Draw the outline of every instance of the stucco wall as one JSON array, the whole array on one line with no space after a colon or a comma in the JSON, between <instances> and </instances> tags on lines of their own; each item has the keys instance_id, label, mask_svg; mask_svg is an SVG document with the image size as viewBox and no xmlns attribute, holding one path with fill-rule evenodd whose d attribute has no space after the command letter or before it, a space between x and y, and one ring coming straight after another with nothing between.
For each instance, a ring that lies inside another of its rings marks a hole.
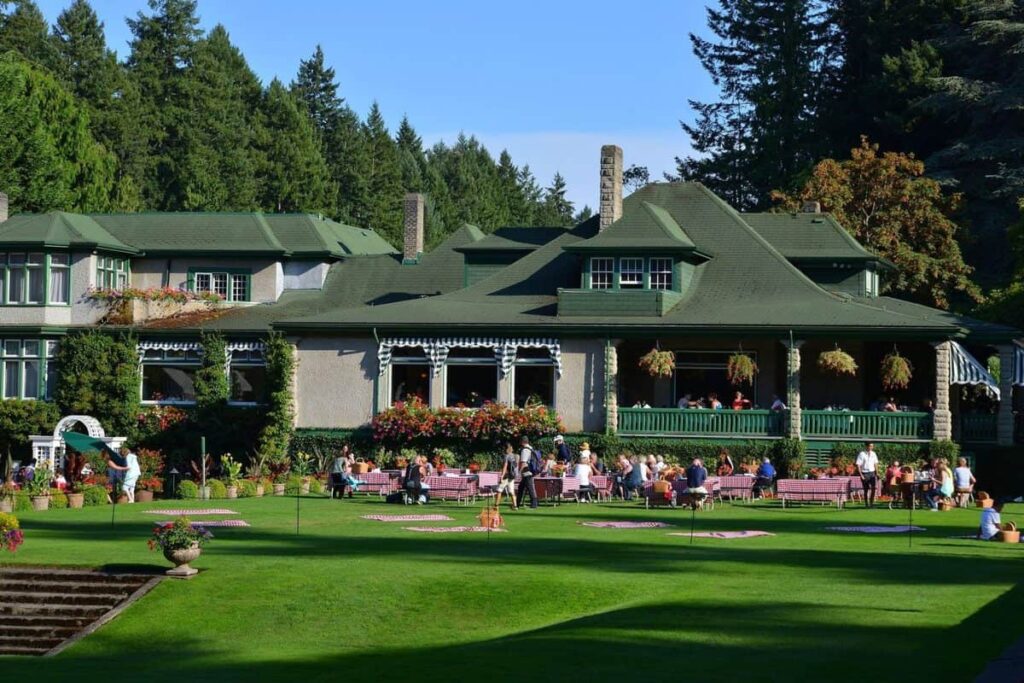
<instances>
[{"instance_id":1,"label":"stucco wall","mask_svg":"<svg viewBox=\"0 0 1024 683\"><path fill-rule=\"evenodd\" d=\"M556 383L555 394L555 408L568 432L591 431L604 431L604 341L599 339L562 339L561 346L563 373Z\"/></svg>"},{"instance_id":2,"label":"stucco wall","mask_svg":"<svg viewBox=\"0 0 1024 683\"><path fill-rule=\"evenodd\" d=\"M70 305L26 306L0 306L0 325L46 325L61 326L91 324L97 322L106 310L103 306L85 298L89 288L95 285L96 271L96 256L85 251L71 254Z\"/></svg>"},{"instance_id":3,"label":"stucco wall","mask_svg":"<svg viewBox=\"0 0 1024 683\"><path fill-rule=\"evenodd\" d=\"M226 268L235 269L248 269L252 271L251 288L251 300L259 302L275 302L283 288L283 269L278 261L265 258L239 258L231 257L215 258L185 257L183 258L144 258L132 260L132 285L141 288L157 288L165 285L165 273L168 278L167 284L176 289L183 289L187 287L189 268L207 268L214 270Z\"/></svg>"},{"instance_id":4,"label":"stucco wall","mask_svg":"<svg viewBox=\"0 0 1024 683\"><path fill-rule=\"evenodd\" d=\"M325 280L330 264L325 262L299 260L301 261L289 261L283 264L283 286L284 290L295 289L321 289Z\"/></svg>"},{"instance_id":5,"label":"stucco wall","mask_svg":"<svg viewBox=\"0 0 1024 683\"><path fill-rule=\"evenodd\" d=\"M377 368L376 345L372 338L303 337L291 339L296 345L297 370L296 375L296 425L301 428L354 428L365 424L372 419Z\"/></svg>"}]
</instances>

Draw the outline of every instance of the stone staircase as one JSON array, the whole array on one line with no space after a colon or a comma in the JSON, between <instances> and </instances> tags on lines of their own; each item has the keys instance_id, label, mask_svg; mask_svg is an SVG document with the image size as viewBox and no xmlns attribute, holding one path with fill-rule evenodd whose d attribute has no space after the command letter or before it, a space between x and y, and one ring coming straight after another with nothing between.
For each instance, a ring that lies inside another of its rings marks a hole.
<instances>
[{"instance_id":1,"label":"stone staircase","mask_svg":"<svg viewBox=\"0 0 1024 683\"><path fill-rule=\"evenodd\" d=\"M0 655L53 655L111 620L132 602L140 597L159 582L160 576L124 573L112 573L83 569L16 566L0 568Z\"/></svg>"}]
</instances>

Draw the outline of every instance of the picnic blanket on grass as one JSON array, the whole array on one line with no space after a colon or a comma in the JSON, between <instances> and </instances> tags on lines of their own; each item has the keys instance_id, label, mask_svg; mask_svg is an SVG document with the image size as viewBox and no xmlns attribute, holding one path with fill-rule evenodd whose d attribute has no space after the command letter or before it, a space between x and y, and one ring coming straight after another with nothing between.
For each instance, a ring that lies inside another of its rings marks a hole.
<instances>
[{"instance_id":1,"label":"picnic blanket on grass","mask_svg":"<svg viewBox=\"0 0 1024 683\"><path fill-rule=\"evenodd\" d=\"M403 527L404 530L419 532L446 533L476 533L487 532L504 533L506 530L502 528L490 528L482 526L456 526L452 527Z\"/></svg>"},{"instance_id":2,"label":"picnic blanket on grass","mask_svg":"<svg viewBox=\"0 0 1024 683\"><path fill-rule=\"evenodd\" d=\"M227 509L212 508L210 509L156 509L142 511L146 514L153 514L177 516L187 516L216 515L239 514L238 512Z\"/></svg>"},{"instance_id":3,"label":"picnic blanket on grass","mask_svg":"<svg viewBox=\"0 0 1024 683\"><path fill-rule=\"evenodd\" d=\"M617 528L621 529L644 528L654 528L669 527L674 526L667 523L654 521L643 521L639 522L625 521L599 521L597 522L579 522L585 526L603 528Z\"/></svg>"},{"instance_id":4,"label":"picnic blanket on grass","mask_svg":"<svg viewBox=\"0 0 1024 683\"><path fill-rule=\"evenodd\" d=\"M443 514L424 514L396 515L376 514L374 515L364 515L361 519L384 522L402 522L425 521L453 521L453 518Z\"/></svg>"},{"instance_id":5,"label":"picnic blanket on grass","mask_svg":"<svg viewBox=\"0 0 1024 683\"><path fill-rule=\"evenodd\" d=\"M755 530L745 530L741 531L702 532L693 533L694 538L707 538L728 539L745 538L765 536L774 536L775 534L763 531ZM673 532L667 535L676 536L690 536L690 533L680 532Z\"/></svg>"},{"instance_id":6,"label":"picnic blanket on grass","mask_svg":"<svg viewBox=\"0 0 1024 683\"><path fill-rule=\"evenodd\" d=\"M861 533L906 533L909 531L919 532L928 530L925 528L916 526L898 525L893 526L836 526L824 527L829 531Z\"/></svg>"},{"instance_id":7,"label":"picnic blanket on grass","mask_svg":"<svg viewBox=\"0 0 1024 683\"><path fill-rule=\"evenodd\" d=\"M250 527L249 523L243 520L237 519L230 520L212 520L196 522L190 522L191 526L196 527Z\"/></svg>"}]
</instances>

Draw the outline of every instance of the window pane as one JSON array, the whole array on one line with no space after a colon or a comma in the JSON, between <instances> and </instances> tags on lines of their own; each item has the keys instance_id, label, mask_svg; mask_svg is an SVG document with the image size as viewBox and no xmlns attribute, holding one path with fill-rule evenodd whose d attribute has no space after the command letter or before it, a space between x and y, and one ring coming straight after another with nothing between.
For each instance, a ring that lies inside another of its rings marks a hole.
<instances>
[{"instance_id":1,"label":"window pane","mask_svg":"<svg viewBox=\"0 0 1024 683\"><path fill-rule=\"evenodd\" d=\"M42 265L44 262L44 254L40 253L29 253L27 259L27 263L31 265Z\"/></svg>"},{"instance_id":2,"label":"window pane","mask_svg":"<svg viewBox=\"0 0 1024 683\"><path fill-rule=\"evenodd\" d=\"M20 361L6 361L4 364L4 398L19 398L19 373Z\"/></svg>"},{"instance_id":3,"label":"window pane","mask_svg":"<svg viewBox=\"0 0 1024 683\"><path fill-rule=\"evenodd\" d=\"M213 291L226 299L228 294L228 277L226 273L212 273L213 283Z\"/></svg>"},{"instance_id":4,"label":"window pane","mask_svg":"<svg viewBox=\"0 0 1024 683\"><path fill-rule=\"evenodd\" d=\"M609 258L593 258L591 261L591 287L595 289L612 288L613 259Z\"/></svg>"},{"instance_id":5,"label":"window pane","mask_svg":"<svg viewBox=\"0 0 1024 683\"><path fill-rule=\"evenodd\" d=\"M122 290L127 287L127 274L122 272L116 274L117 284L116 282L117 289Z\"/></svg>"},{"instance_id":6,"label":"window pane","mask_svg":"<svg viewBox=\"0 0 1024 683\"><path fill-rule=\"evenodd\" d=\"M11 303L24 303L25 295L25 269L21 267L9 269L9 280L8 301Z\"/></svg>"},{"instance_id":7,"label":"window pane","mask_svg":"<svg viewBox=\"0 0 1024 683\"><path fill-rule=\"evenodd\" d=\"M40 342L37 340L26 340L23 344L23 356L38 357L40 349Z\"/></svg>"},{"instance_id":8,"label":"window pane","mask_svg":"<svg viewBox=\"0 0 1024 683\"><path fill-rule=\"evenodd\" d=\"M430 371L429 366L425 364L404 364L391 362L391 403L408 400L412 396L418 397L423 403L429 403Z\"/></svg>"},{"instance_id":9,"label":"window pane","mask_svg":"<svg viewBox=\"0 0 1024 683\"><path fill-rule=\"evenodd\" d=\"M21 265L25 263L25 253L10 253L9 256L9 264L13 266L14 265Z\"/></svg>"},{"instance_id":10,"label":"window pane","mask_svg":"<svg viewBox=\"0 0 1024 683\"><path fill-rule=\"evenodd\" d=\"M23 363L24 373L24 383L23 398L39 398L39 392L40 366L40 360L28 360Z\"/></svg>"},{"instance_id":11,"label":"window pane","mask_svg":"<svg viewBox=\"0 0 1024 683\"><path fill-rule=\"evenodd\" d=\"M58 349L58 341L46 341L46 357L55 357Z\"/></svg>"},{"instance_id":12,"label":"window pane","mask_svg":"<svg viewBox=\"0 0 1024 683\"><path fill-rule=\"evenodd\" d=\"M197 368L174 365L161 365L143 364L143 378L142 399L148 401L194 401L194 374Z\"/></svg>"},{"instance_id":13,"label":"window pane","mask_svg":"<svg viewBox=\"0 0 1024 683\"><path fill-rule=\"evenodd\" d=\"M651 258L651 289L672 289L672 268L673 264L672 259L664 258Z\"/></svg>"},{"instance_id":14,"label":"window pane","mask_svg":"<svg viewBox=\"0 0 1024 683\"><path fill-rule=\"evenodd\" d=\"M21 342L18 340L8 340L4 342L4 356L20 356L21 346Z\"/></svg>"},{"instance_id":15,"label":"window pane","mask_svg":"<svg viewBox=\"0 0 1024 683\"><path fill-rule=\"evenodd\" d=\"M243 402L262 402L265 397L266 368L262 366L231 366L231 400Z\"/></svg>"},{"instance_id":16,"label":"window pane","mask_svg":"<svg viewBox=\"0 0 1024 683\"><path fill-rule=\"evenodd\" d=\"M50 254L51 266L68 266L69 262L69 254L58 253Z\"/></svg>"},{"instance_id":17,"label":"window pane","mask_svg":"<svg viewBox=\"0 0 1024 683\"><path fill-rule=\"evenodd\" d=\"M46 365L46 369L45 390L44 395L46 399L50 399L54 396L57 385L58 369L58 364L53 361L48 361Z\"/></svg>"},{"instance_id":18,"label":"window pane","mask_svg":"<svg viewBox=\"0 0 1024 683\"><path fill-rule=\"evenodd\" d=\"M622 258L620 261L620 288L641 288L643 285L643 258Z\"/></svg>"},{"instance_id":19,"label":"window pane","mask_svg":"<svg viewBox=\"0 0 1024 683\"><path fill-rule=\"evenodd\" d=\"M194 290L199 293L211 291L211 275L207 273L196 273L194 277Z\"/></svg>"},{"instance_id":20,"label":"window pane","mask_svg":"<svg viewBox=\"0 0 1024 683\"><path fill-rule=\"evenodd\" d=\"M59 267L51 267L50 274L50 282L49 303L64 304L69 302L69 276L70 272L67 268Z\"/></svg>"},{"instance_id":21,"label":"window pane","mask_svg":"<svg viewBox=\"0 0 1024 683\"><path fill-rule=\"evenodd\" d=\"M451 406L480 407L487 401L494 402L497 397L497 367L494 363L487 365L447 365L447 386L446 405Z\"/></svg>"},{"instance_id":22,"label":"window pane","mask_svg":"<svg viewBox=\"0 0 1024 683\"><path fill-rule=\"evenodd\" d=\"M244 275L231 275L231 301L248 301L248 277Z\"/></svg>"},{"instance_id":23,"label":"window pane","mask_svg":"<svg viewBox=\"0 0 1024 683\"><path fill-rule=\"evenodd\" d=\"M554 382L554 367L550 365L525 365L515 367L515 384L514 397L515 405L520 406L541 404L549 406L553 406Z\"/></svg>"}]
</instances>

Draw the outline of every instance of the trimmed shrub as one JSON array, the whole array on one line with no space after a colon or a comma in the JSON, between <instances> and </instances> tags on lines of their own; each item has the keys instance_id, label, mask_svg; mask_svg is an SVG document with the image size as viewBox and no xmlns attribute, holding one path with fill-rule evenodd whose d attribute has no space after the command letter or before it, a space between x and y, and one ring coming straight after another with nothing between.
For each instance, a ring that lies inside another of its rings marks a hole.
<instances>
[{"instance_id":1,"label":"trimmed shrub","mask_svg":"<svg viewBox=\"0 0 1024 683\"><path fill-rule=\"evenodd\" d=\"M310 494L322 494L324 490L324 486L322 482L317 478L313 478L310 482Z\"/></svg>"},{"instance_id":2,"label":"trimmed shrub","mask_svg":"<svg viewBox=\"0 0 1024 683\"><path fill-rule=\"evenodd\" d=\"M199 488L197 484L189 480L184 480L179 483L177 493L180 498L185 499L197 499L199 496Z\"/></svg>"},{"instance_id":3,"label":"trimmed shrub","mask_svg":"<svg viewBox=\"0 0 1024 683\"><path fill-rule=\"evenodd\" d=\"M50 509L66 509L68 506L68 500L66 495L58 489L51 489L50 494Z\"/></svg>"},{"instance_id":4,"label":"trimmed shrub","mask_svg":"<svg viewBox=\"0 0 1024 683\"><path fill-rule=\"evenodd\" d=\"M957 459L960 455L961 450L960 445L952 441L944 440L936 440L931 442L928 447L929 456L933 458L946 458L951 465L955 466Z\"/></svg>"},{"instance_id":5,"label":"trimmed shrub","mask_svg":"<svg viewBox=\"0 0 1024 683\"><path fill-rule=\"evenodd\" d=\"M106 488L102 486L95 485L93 486L88 486L83 489L83 505L88 507L95 506L101 506L107 504L108 500L108 494Z\"/></svg>"},{"instance_id":6,"label":"trimmed shrub","mask_svg":"<svg viewBox=\"0 0 1024 683\"><path fill-rule=\"evenodd\" d=\"M220 479L207 479L207 486L209 490L210 499L225 499L227 494L226 491L226 485Z\"/></svg>"},{"instance_id":7,"label":"trimmed shrub","mask_svg":"<svg viewBox=\"0 0 1024 683\"><path fill-rule=\"evenodd\" d=\"M242 498L255 497L256 493L256 484L253 480L244 479L240 481L238 491L238 496Z\"/></svg>"},{"instance_id":8,"label":"trimmed shrub","mask_svg":"<svg viewBox=\"0 0 1024 683\"><path fill-rule=\"evenodd\" d=\"M296 475L292 475L287 478L285 491L286 495L297 495L301 493L301 488L303 483L302 478Z\"/></svg>"},{"instance_id":9,"label":"trimmed shrub","mask_svg":"<svg viewBox=\"0 0 1024 683\"><path fill-rule=\"evenodd\" d=\"M30 498L26 492L18 490L15 495L13 508L14 512L24 512L33 510L31 503Z\"/></svg>"}]
</instances>

